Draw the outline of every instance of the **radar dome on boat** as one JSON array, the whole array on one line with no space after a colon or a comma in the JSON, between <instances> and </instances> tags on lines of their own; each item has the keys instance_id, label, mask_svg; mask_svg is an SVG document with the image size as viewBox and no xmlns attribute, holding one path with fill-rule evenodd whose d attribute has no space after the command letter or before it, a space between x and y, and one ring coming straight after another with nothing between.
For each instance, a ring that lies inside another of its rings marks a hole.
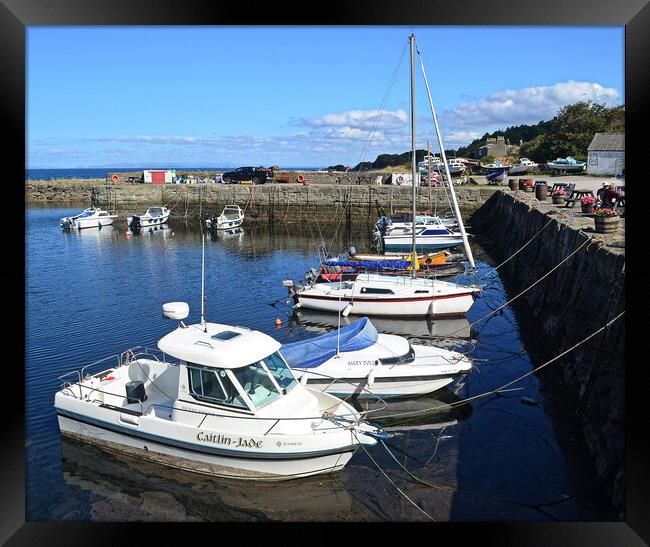
<instances>
[{"instance_id":1,"label":"radar dome on boat","mask_svg":"<svg viewBox=\"0 0 650 547\"><path fill-rule=\"evenodd\" d=\"M189 313L189 305L184 302L171 302L163 304L163 316L167 318L178 320L182 320L188 317Z\"/></svg>"}]
</instances>

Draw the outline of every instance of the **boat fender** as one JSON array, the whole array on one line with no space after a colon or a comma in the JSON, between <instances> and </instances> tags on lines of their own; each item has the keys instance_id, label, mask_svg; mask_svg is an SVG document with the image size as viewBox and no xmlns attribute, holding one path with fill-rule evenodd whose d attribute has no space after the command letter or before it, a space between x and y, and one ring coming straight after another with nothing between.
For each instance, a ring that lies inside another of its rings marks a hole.
<instances>
[{"instance_id":1,"label":"boat fender","mask_svg":"<svg viewBox=\"0 0 650 547\"><path fill-rule=\"evenodd\" d=\"M368 387L372 387L374 383L375 379L375 369L372 369L368 375L367 378L367 385Z\"/></svg>"},{"instance_id":2,"label":"boat fender","mask_svg":"<svg viewBox=\"0 0 650 547\"><path fill-rule=\"evenodd\" d=\"M342 312L342 316L347 317L352 310L352 304L347 304L349 305L346 305Z\"/></svg>"}]
</instances>

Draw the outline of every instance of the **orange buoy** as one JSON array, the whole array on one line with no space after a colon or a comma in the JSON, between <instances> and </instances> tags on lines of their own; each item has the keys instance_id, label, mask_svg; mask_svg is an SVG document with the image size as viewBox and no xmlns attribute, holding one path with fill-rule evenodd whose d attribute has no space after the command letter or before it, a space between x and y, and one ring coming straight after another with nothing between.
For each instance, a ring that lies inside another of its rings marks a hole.
<instances>
[{"instance_id":1,"label":"orange buoy","mask_svg":"<svg viewBox=\"0 0 650 547\"><path fill-rule=\"evenodd\" d=\"M282 320L278 317L277 319L276 317L275 324L277 326L281 326L282 324Z\"/></svg>"}]
</instances>

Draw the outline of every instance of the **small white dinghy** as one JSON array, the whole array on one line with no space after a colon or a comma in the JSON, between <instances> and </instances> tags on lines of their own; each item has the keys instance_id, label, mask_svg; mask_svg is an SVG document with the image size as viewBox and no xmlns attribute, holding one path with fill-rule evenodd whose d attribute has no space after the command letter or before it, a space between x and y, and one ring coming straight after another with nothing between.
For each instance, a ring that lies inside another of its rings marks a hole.
<instances>
[{"instance_id":1,"label":"small white dinghy","mask_svg":"<svg viewBox=\"0 0 650 547\"><path fill-rule=\"evenodd\" d=\"M91 373L91 368L108 362L104 359L61 377L64 386L56 393L54 403L62 435L173 467L228 478L263 480L283 480L336 471L342 468L361 445L373 445L386 435L378 428L365 422L352 406L334 396L300 384L282 356L280 343L263 333L245 328L204 322L185 326L183 322L190 312L187 303L176 302L163 305L163 316L180 321L178 328L159 340L160 355L150 350L129 351L107 359L115 359L110 367L98 373Z\"/></svg>"},{"instance_id":2,"label":"small white dinghy","mask_svg":"<svg viewBox=\"0 0 650 547\"><path fill-rule=\"evenodd\" d=\"M131 231L136 231L146 227L159 226L168 222L170 211L165 207L151 207L142 215L135 215L127 217L127 225Z\"/></svg>"},{"instance_id":3,"label":"small white dinghy","mask_svg":"<svg viewBox=\"0 0 650 547\"><path fill-rule=\"evenodd\" d=\"M60 219L60 227L64 229L73 229L93 228L111 225L118 215L111 211L105 211L100 208L95 207L91 207L86 209L81 213L75 216L69 217L64 217Z\"/></svg>"},{"instance_id":4,"label":"small white dinghy","mask_svg":"<svg viewBox=\"0 0 650 547\"><path fill-rule=\"evenodd\" d=\"M209 231L215 230L224 230L237 228L242 225L244 218L244 214L240 207L236 205L226 205L219 216L214 215L210 218L206 220L206 226Z\"/></svg>"},{"instance_id":5,"label":"small white dinghy","mask_svg":"<svg viewBox=\"0 0 650 547\"><path fill-rule=\"evenodd\" d=\"M472 363L467 357L460 353L433 346L412 345L402 336L379 334L368 318L364 317L340 329L306 340L284 344L280 351L302 384L329 393L340 395L363 395L372 394L383 398L419 395L433 392L451 383L471 371Z\"/></svg>"}]
</instances>

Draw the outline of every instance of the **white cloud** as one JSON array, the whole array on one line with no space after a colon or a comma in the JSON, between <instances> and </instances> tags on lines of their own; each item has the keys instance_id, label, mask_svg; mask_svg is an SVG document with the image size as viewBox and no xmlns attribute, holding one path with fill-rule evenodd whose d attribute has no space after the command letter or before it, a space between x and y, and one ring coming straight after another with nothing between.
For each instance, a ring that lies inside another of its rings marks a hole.
<instances>
[{"instance_id":1,"label":"white cloud","mask_svg":"<svg viewBox=\"0 0 650 547\"><path fill-rule=\"evenodd\" d=\"M506 90L495 93L480 101L460 103L452 109L444 112L442 118L446 125L457 130L471 128L483 134L479 129L495 129L513 125L528 124L551 119L561 107L580 101L590 100L594 102L614 105L620 98L619 92L613 88L607 88L595 82L578 82L570 80L552 85L525 88L517 90Z\"/></svg>"}]
</instances>

